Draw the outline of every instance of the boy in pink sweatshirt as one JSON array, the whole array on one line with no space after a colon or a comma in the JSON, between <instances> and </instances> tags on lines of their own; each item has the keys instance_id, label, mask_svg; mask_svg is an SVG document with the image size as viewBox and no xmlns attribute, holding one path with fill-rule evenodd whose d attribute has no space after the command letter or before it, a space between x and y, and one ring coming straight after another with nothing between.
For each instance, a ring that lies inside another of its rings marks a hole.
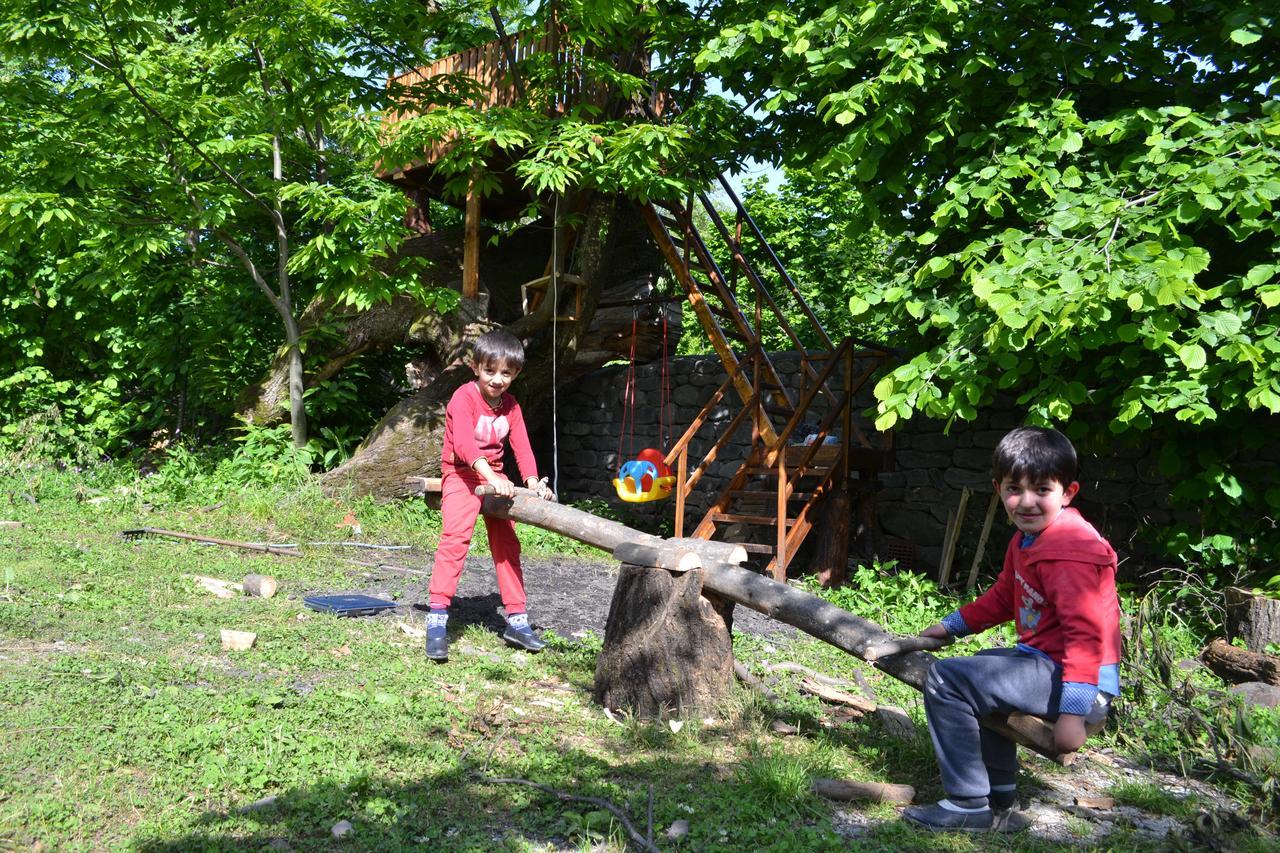
<instances>
[{"instance_id":1,"label":"boy in pink sweatshirt","mask_svg":"<svg viewBox=\"0 0 1280 853\"><path fill-rule=\"evenodd\" d=\"M457 587L483 500L473 493L478 485L492 485L499 496L512 497L515 487L503 472L503 445L509 441L526 486L548 500L555 498L544 482L539 480L521 409L508 389L525 364L522 342L506 332L497 329L480 337L474 344L471 366L477 378L456 390L447 406L441 465L443 529L431 574L425 645L427 658L441 662L448 659L447 613ZM508 623L502 638L509 643L536 653L546 645L529 625L520 559L520 548L512 520L484 516L484 521Z\"/></svg>"},{"instance_id":2,"label":"boy in pink sweatshirt","mask_svg":"<svg viewBox=\"0 0 1280 853\"><path fill-rule=\"evenodd\" d=\"M1069 504L1078 492L1076 451L1067 438L1056 430L1023 426L1004 436L993 454L993 484L1016 531L1007 547L1003 568L995 583L983 595L921 632L924 637L944 638L974 633L1013 620L1019 633L1016 649L988 649L971 656L937 660L925 681L924 703L946 798L933 805L907 807L904 818L927 829L980 831L1018 829L1013 811L1018 766L1015 743L979 725L987 714L1020 711L1054 720L1054 744L1062 752L1074 752L1085 742L1087 725L1104 719L1111 699L1119 694L1120 612L1115 583L1116 554L1103 537Z\"/></svg>"}]
</instances>

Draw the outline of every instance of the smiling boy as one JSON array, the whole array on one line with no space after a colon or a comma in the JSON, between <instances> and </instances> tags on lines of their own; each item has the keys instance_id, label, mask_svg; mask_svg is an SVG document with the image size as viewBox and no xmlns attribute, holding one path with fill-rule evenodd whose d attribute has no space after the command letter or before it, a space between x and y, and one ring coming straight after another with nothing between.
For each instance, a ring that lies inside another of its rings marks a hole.
<instances>
[{"instance_id":1,"label":"smiling boy","mask_svg":"<svg viewBox=\"0 0 1280 853\"><path fill-rule=\"evenodd\" d=\"M426 618L425 654L431 661L448 660L447 619L483 500L474 494L476 486L491 485L499 496L512 497L515 487L503 472L504 447L509 442L526 486L547 500L555 497L539 478L520 407L508 390L523 368L525 355L522 343L509 333L497 329L478 338L474 345L470 366L477 379L458 388L446 406L446 424L441 458L442 530L429 584L430 610ZM536 653L545 645L529 625L518 541L512 520L485 515L484 521L508 624L502 638L509 643Z\"/></svg>"},{"instance_id":2,"label":"smiling boy","mask_svg":"<svg viewBox=\"0 0 1280 853\"><path fill-rule=\"evenodd\" d=\"M939 830L1012 829L1018 767L1015 743L979 725L987 714L1021 711L1054 720L1054 745L1061 753L1079 750L1086 737L1086 725L1104 719L1110 700L1119 694L1118 666L1120 657L1119 605L1115 586L1116 552L1070 504L1078 492L1076 450L1060 431L1023 426L1004 436L993 454L993 484L1015 529L998 579L983 595L921 632L922 637L945 638L978 632L1013 619L1020 640L1014 649L987 649L972 657L957 657L936 661L926 678L924 702L946 798L933 805L908 807L903 817L922 827Z\"/></svg>"}]
</instances>

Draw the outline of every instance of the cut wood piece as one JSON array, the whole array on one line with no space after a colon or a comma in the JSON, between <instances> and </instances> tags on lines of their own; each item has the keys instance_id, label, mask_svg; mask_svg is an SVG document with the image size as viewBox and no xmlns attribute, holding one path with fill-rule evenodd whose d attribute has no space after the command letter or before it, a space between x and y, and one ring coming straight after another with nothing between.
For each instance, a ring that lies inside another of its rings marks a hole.
<instances>
[{"instance_id":1,"label":"cut wood piece","mask_svg":"<svg viewBox=\"0 0 1280 853\"><path fill-rule=\"evenodd\" d=\"M24 526L24 523L20 521L14 521L4 520L0 522L0 528L20 528Z\"/></svg>"},{"instance_id":2,"label":"cut wood piece","mask_svg":"<svg viewBox=\"0 0 1280 853\"><path fill-rule=\"evenodd\" d=\"M1091 809L1106 810L1114 808L1115 804L1115 799L1107 796L1092 797L1086 796L1075 796L1074 801L1075 805Z\"/></svg>"},{"instance_id":3,"label":"cut wood piece","mask_svg":"<svg viewBox=\"0 0 1280 853\"><path fill-rule=\"evenodd\" d=\"M748 560L751 547L745 544L706 540L689 537L677 537L664 541L693 551L701 556L705 562L717 562L738 565L744 564Z\"/></svg>"},{"instance_id":4,"label":"cut wood piece","mask_svg":"<svg viewBox=\"0 0 1280 853\"><path fill-rule=\"evenodd\" d=\"M916 651L926 651L935 650L948 646L954 641L950 638L943 639L927 637L914 636L899 638L869 646L865 649L863 657L869 662L874 662L887 656Z\"/></svg>"},{"instance_id":5,"label":"cut wood piece","mask_svg":"<svg viewBox=\"0 0 1280 853\"><path fill-rule=\"evenodd\" d=\"M683 572L701 568L702 560L697 554L681 546L667 543L658 544L638 543L622 543L613 550L613 557L623 563L660 568L670 571Z\"/></svg>"},{"instance_id":6,"label":"cut wood piece","mask_svg":"<svg viewBox=\"0 0 1280 853\"><path fill-rule=\"evenodd\" d=\"M813 779L811 786L814 793L829 799L843 801L863 801L901 805L908 805L914 800L915 790L912 786L856 780L825 778Z\"/></svg>"},{"instance_id":7,"label":"cut wood piece","mask_svg":"<svg viewBox=\"0 0 1280 853\"><path fill-rule=\"evenodd\" d=\"M1254 593L1250 590L1234 587L1226 589L1226 618L1228 639L1242 638L1248 650L1263 654L1270 643L1280 645L1280 599Z\"/></svg>"},{"instance_id":8,"label":"cut wood piece","mask_svg":"<svg viewBox=\"0 0 1280 853\"><path fill-rule=\"evenodd\" d=\"M702 574L699 570L676 575L662 569L623 564L609 609L604 641L595 672L593 698L606 709L621 709L642 718L663 718L710 711L728 695L733 676L731 633L723 615L702 594Z\"/></svg>"},{"instance_id":9,"label":"cut wood piece","mask_svg":"<svg viewBox=\"0 0 1280 853\"><path fill-rule=\"evenodd\" d=\"M270 598L274 596L278 587L277 581L272 576L251 573L247 575L242 583L241 588L245 595L263 598Z\"/></svg>"},{"instance_id":10,"label":"cut wood piece","mask_svg":"<svg viewBox=\"0 0 1280 853\"><path fill-rule=\"evenodd\" d=\"M439 493L442 488L442 478L436 477L406 476L404 482L409 487L412 494L422 494Z\"/></svg>"},{"instance_id":11,"label":"cut wood piece","mask_svg":"<svg viewBox=\"0 0 1280 853\"><path fill-rule=\"evenodd\" d=\"M231 651L242 651L251 648L254 644L256 640L256 633L252 632L226 629L221 629L221 641L224 650Z\"/></svg>"},{"instance_id":12,"label":"cut wood piece","mask_svg":"<svg viewBox=\"0 0 1280 853\"><path fill-rule=\"evenodd\" d=\"M1201 658L1212 671L1225 681L1232 684L1260 682L1280 687L1280 658L1235 647L1220 638L1212 641L1201 654Z\"/></svg>"},{"instance_id":13,"label":"cut wood piece","mask_svg":"<svg viewBox=\"0 0 1280 853\"><path fill-rule=\"evenodd\" d=\"M863 713L870 713L876 710L876 703L866 699L819 682L810 678L802 678L799 685L801 690L829 702L841 704L857 710Z\"/></svg>"},{"instance_id":14,"label":"cut wood piece","mask_svg":"<svg viewBox=\"0 0 1280 853\"><path fill-rule=\"evenodd\" d=\"M202 588L220 598L232 598L240 591L240 586L236 583L216 578L196 575L190 577Z\"/></svg>"}]
</instances>

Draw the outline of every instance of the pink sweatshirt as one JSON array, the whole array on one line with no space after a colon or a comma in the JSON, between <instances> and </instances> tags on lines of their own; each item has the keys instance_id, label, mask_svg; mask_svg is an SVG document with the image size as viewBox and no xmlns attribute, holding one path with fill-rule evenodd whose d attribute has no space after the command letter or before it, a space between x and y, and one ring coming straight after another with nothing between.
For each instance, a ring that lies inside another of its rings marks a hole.
<instances>
[{"instance_id":1,"label":"pink sweatshirt","mask_svg":"<svg viewBox=\"0 0 1280 853\"><path fill-rule=\"evenodd\" d=\"M525 480L538 477L536 465L520 407L511 393L504 393L497 409L492 408L484 399L476 382L471 381L460 387L452 396L446 408L446 426L442 450L442 474L470 471L478 458L484 457L495 472L502 472L503 442L509 439L520 472Z\"/></svg>"}]
</instances>

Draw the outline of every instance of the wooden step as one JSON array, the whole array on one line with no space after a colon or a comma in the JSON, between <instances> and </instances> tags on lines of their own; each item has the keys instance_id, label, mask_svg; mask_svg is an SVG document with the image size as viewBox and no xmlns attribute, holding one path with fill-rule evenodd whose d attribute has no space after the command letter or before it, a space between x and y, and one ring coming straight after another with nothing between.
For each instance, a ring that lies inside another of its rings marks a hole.
<instances>
[{"instance_id":1,"label":"wooden step","mask_svg":"<svg viewBox=\"0 0 1280 853\"><path fill-rule=\"evenodd\" d=\"M775 546L756 543L734 543L741 547L750 554L759 554L772 556L775 551Z\"/></svg>"},{"instance_id":2,"label":"wooden step","mask_svg":"<svg viewBox=\"0 0 1280 853\"><path fill-rule=\"evenodd\" d=\"M768 500L776 500L776 492L772 490L771 491L742 489L740 490L731 490L728 495L735 500L745 500L754 503L753 499ZM815 494L811 492L807 492L795 491L787 499L791 501L808 500Z\"/></svg>"},{"instance_id":3,"label":"wooden step","mask_svg":"<svg viewBox=\"0 0 1280 853\"><path fill-rule=\"evenodd\" d=\"M772 516L752 515L733 513L711 513L711 521L718 523L741 523L773 526L777 524L777 518ZM787 519L785 523L789 528L796 522L792 519Z\"/></svg>"}]
</instances>

